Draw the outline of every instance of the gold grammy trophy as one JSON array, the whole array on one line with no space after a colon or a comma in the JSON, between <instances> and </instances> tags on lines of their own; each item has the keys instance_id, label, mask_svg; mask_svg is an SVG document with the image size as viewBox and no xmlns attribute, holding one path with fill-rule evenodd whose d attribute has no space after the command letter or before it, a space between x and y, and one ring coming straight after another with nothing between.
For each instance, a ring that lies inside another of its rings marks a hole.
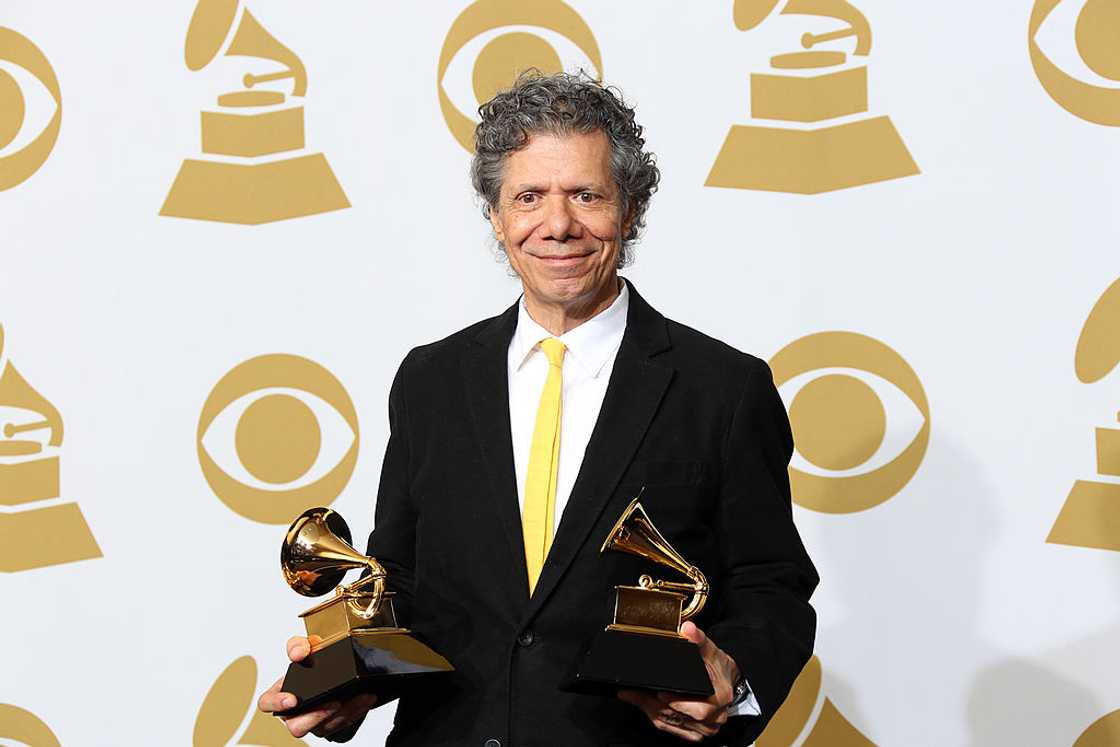
<instances>
[{"instance_id":1,"label":"gold grammy trophy","mask_svg":"<svg viewBox=\"0 0 1120 747\"><path fill-rule=\"evenodd\" d=\"M258 224L346 208L351 206L323 153L297 154L305 148L303 105L289 103L287 94L273 89L254 89L258 84L291 79L290 96L300 98L306 95L308 76L301 59L262 27L246 7L224 55L272 60L284 66L283 70L265 74L246 73L242 80L245 89L219 95L216 110L201 112L202 152L217 158L185 159L161 210L161 215L244 224ZM197 72L212 62L222 50L241 9L239 0L199 0L189 27L184 49L187 68Z\"/></svg>"},{"instance_id":2,"label":"gold grammy trophy","mask_svg":"<svg viewBox=\"0 0 1120 747\"><path fill-rule=\"evenodd\" d=\"M4 350L4 330L0 326L0 572L16 572L101 557L102 553L77 502L61 500L60 455L64 432L60 412L25 380Z\"/></svg>"},{"instance_id":3,"label":"gold grammy trophy","mask_svg":"<svg viewBox=\"0 0 1120 747\"><path fill-rule=\"evenodd\" d=\"M299 697L299 705L285 713L298 713L325 700L342 698L362 691L375 692L384 700L398 695L403 687L415 678L455 669L447 660L413 637L408 629L398 626L392 600L393 593L386 590L387 570L375 559L361 554L352 547L350 531L341 516L329 508L311 508L299 516L289 528L281 548L281 565L284 577L292 589L305 596L321 596L334 589L336 595L301 614L312 646L310 655L303 661L290 664L281 689ZM347 572L358 567L369 573L350 585L338 586Z\"/></svg>"},{"instance_id":4,"label":"gold grammy trophy","mask_svg":"<svg viewBox=\"0 0 1120 747\"><path fill-rule=\"evenodd\" d=\"M1046 542L1120 552L1120 467L1120 429L1113 427L1096 427L1095 434L1097 473L1105 479L1076 480ZM1116 334L1120 326L1120 280L1116 280L1105 292L1095 305L1084 325L1076 349L1075 366L1078 379L1087 384L1099 382L1120 367L1120 337Z\"/></svg>"},{"instance_id":5,"label":"gold grammy trophy","mask_svg":"<svg viewBox=\"0 0 1120 747\"><path fill-rule=\"evenodd\" d=\"M632 554L676 571L688 578L687 582L656 580L646 573L641 576L637 586L617 586L613 621L591 641L568 688L581 692L602 693L624 687L710 696L714 692L707 670L696 646L681 635L679 630L682 623L698 614L704 606L710 590L704 574L680 555L655 527L640 502L641 493L624 511L601 546L600 552L611 550Z\"/></svg>"},{"instance_id":6,"label":"gold grammy trophy","mask_svg":"<svg viewBox=\"0 0 1120 747\"><path fill-rule=\"evenodd\" d=\"M706 181L707 186L812 194L852 187L921 173L888 116L868 117L868 81L866 64L851 64L845 51L813 49L819 44L855 37L854 57L868 57L873 39L869 23L860 11L845 0L788 0L780 13L834 18L848 24L848 28L821 34L805 33L801 39L802 50L771 57L772 72L752 73L750 87L752 124L732 126ZM781 0L734 0L734 23L745 32L764 22Z\"/></svg>"}]
</instances>

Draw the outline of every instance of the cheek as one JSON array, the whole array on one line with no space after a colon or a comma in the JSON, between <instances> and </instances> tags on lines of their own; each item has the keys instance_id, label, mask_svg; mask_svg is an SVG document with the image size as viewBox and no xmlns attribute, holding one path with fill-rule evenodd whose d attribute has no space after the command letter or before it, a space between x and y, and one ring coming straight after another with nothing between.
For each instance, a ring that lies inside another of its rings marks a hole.
<instances>
[{"instance_id":1,"label":"cheek","mask_svg":"<svg viewBox=\"0 0 1120 747\"><path fill-rule=\"evenodd\" d=\"M534 221L525 216L515 216L509 218L503 225L507 245L515 247L520 246L525 240L531 236L536 226Z\"/></svg>"}]
</instances>

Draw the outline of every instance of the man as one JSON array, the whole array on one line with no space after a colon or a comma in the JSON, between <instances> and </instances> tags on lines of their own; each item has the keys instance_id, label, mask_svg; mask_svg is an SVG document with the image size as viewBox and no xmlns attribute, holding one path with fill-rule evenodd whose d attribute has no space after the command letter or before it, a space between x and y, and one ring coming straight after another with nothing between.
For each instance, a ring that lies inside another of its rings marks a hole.
<instances>
[{"instance_id":1,"label":"man","mask_svg":"<svg viewBox=\"0 0 1120 747\"><path fill-rule=\"evenodd\" d=\"M390 434L368 549L387 569L404 621L457 668L401 699L388 745L544 746L681 744L748 745L774 714L812 651L816 616L807 601L818 579L793 524L787 474L793 444L787 417L765 363L661 316L618 274L638 233L659 174L631 111L614 92L582 77L527 75L481 108L472 178L498 241L523 284L523 298L504 313L408 354L389 394ZM627 504L643 487L642 504L665 537L708 576L714 594L702 613L680 631L698 646L716 693L707 699L626 690L616 698L572 694L561 689L584 644L607 623L615 584L632 584L647 565L622 553L599 554L599 546ZM349 738L375 698L362 696L285 720L291 733ZM275 685L260 698L261 709L273 713L295 703ZM300 661L309 651L306 638L289 641L289 658Z\"/></svg>"}]
</instances>

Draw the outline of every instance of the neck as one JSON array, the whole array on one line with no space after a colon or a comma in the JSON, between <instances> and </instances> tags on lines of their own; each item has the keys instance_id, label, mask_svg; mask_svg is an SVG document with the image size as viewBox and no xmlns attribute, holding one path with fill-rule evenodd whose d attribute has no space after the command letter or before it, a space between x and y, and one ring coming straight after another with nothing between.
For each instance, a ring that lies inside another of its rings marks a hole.
<instances>
[{"instance_id":1,"label":"neck","mask_svg":"<svg viewBox=\"0 0 1120 747\"><path fill-rule=\"evenodd\" d=\"M553 335L557 337L579 326L608 308L620 294L622 281L615 276L612 282L608 282L592 297L568 304L555 304L544 302L525 291L525 305L530 318Z\"/></svg>"}]
</instances>

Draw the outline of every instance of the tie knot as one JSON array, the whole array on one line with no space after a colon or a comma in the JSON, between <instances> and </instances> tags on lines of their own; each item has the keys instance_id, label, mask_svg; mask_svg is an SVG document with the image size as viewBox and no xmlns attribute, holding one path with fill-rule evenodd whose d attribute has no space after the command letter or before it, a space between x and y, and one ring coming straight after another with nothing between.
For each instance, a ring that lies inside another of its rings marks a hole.
<instances>
[{"instance_id":1,"label":"tie knot","mask_svg":"<svg viewBox=\"0 0 1120 747\"><path fill-rule=\"evenodd\" d=\"M561 341L555 338L549 338L542 340L539 344L540 348L545 354L549 361L550 365L557 367L562 367L562 363L566 347Z\"/></svg>"}]
</instances>

